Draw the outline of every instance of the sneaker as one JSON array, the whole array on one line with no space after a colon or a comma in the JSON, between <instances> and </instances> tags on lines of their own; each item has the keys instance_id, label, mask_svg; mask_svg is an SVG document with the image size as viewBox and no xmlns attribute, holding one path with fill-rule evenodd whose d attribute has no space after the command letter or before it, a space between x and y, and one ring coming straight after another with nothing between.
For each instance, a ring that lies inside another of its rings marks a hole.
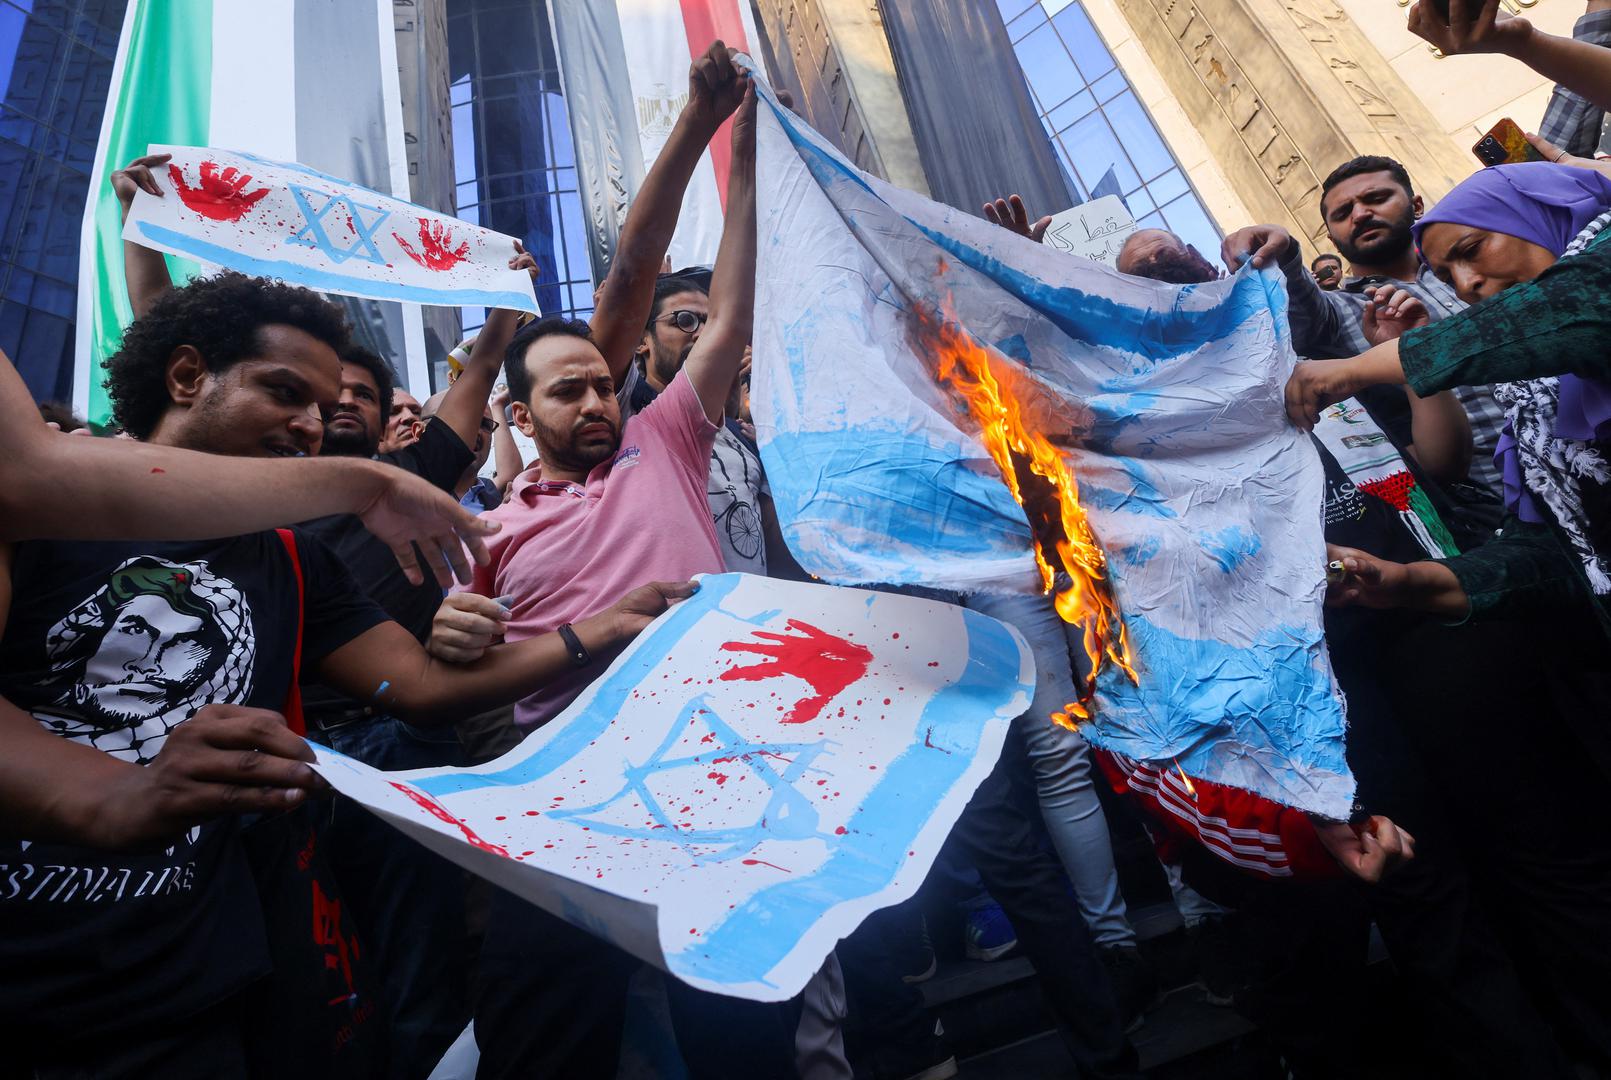
<instances>
[{"instance_id":1,"label":"sneaker","mask_svg":"<svg viewBox=\"0 0 1611 1080\"><path fill-rule=\"evenodd\" d=\"M1013 950L1017 944L1016 933L1001 907L996 903L968 912L965 924L965 954L968 959L987 962L1001 958Z\"/></svg>"},{"instance_id":2,"label":"sneaker","mask_svg":"<svg viewBox=\"0 0 1611 1080\"><path fill-rule=\"evenodd\" d=\"M915 927L916 933L897 945L897 962L904 973L901 977L905 984L919 984L932 978L937 973L937 956L929 934L925 918L919 914Z\"/></svg>"},{"instance_id":3,"label":"sneaker","mask_svg":"<svg viewBox=\"0 0 1611 1080\"><path fill-rule=\"evenodd\" d=\"M1099 954L1111 977L1126 1033L1131 1033L1141 1025L1146 1011L1157 995L1158 981L1155 968L1135 944L1100 948Z\"/></svg>"}]
</instances>

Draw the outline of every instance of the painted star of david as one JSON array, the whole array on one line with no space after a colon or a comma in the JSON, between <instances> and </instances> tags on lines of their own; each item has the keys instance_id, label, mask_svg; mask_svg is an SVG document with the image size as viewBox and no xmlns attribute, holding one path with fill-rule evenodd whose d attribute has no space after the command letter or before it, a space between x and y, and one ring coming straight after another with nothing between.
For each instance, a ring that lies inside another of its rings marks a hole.
<instances>
[{"instance_id":1,"label":"painted star of david","mask_svg":"<svg viewBox=\"0 0 1611 1080\"><path fill-rule=\"evenodd\" d=\"M387 263L374 242L375 233L390 214L389 210L356 202L348 195L332 195L290 183L289 189L308 223L289 238L289 242L316 248L338 265L353 257L383 266ZM356 238L349 247L338 247L325 230L325 220L332 210L340 210L349 218ZM313 202L318 197L326 200L320 208L314 209ZM364 218L365 212L375 215L371 221Z\"/></svg>"},{"instance_id":2,"label":"painted star of david","mask_svg":"<svg viewBox=\"0 0 1611 1080\"><path fill-rule=\"evenodd\" d=\"M830 747L830 739L795 743L746 741L716 714L702 695L688 703L648 761L625 769L625 783L614 795L589 806L550 810L548 816L588 826L595 833L623 838L673 842L692 858L724 861L750 852L762 839L801 839L818 835L819 813L794 783L811 770L811 762ZM771 791L767 802L754 823L737 827L706 829L680 826L664 809L647 782L655 773L691 766L716 766L735 771L743 767ZM592 816L625 799L635 798L645 807L654 824L641 827L624 826ZM694 755L667 757L671 749L689 730L690 721L703 722L715 736L716 746ZM721 849L696 854L695 847Z\"/></svg>"}]
</instances>

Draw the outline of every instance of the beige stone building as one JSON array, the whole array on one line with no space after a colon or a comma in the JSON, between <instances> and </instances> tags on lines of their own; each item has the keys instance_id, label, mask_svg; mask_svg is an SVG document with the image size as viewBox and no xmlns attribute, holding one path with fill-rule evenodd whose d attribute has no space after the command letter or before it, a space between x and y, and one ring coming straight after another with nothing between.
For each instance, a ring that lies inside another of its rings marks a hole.
<instances>
[{"instance_id":1,"label":"beige stone building","mask_svg":"<svg viewBox=\"0 0 1611 1080\"><path fill-rule=\"evenodd\" d=\"M1054 134L1092 90L1100 102L1122 84L1087 74L1053 90L1039 71L1056 39L1083 72L1105 65L1090 37L1098 36L1130 89L1114 100L1118 106L1137 98L1207 216L1221 233L1251 222L1276 221L1325 247L1318 206L1320 183L1333 166L1357 154L1385 154L1403 161L1429 202L1479 167L1470 149L1499 118L1509 116L1525 129L1536 130L1552 87L1517 61L1495 56L1443 57L1405 29L1406 7L1387 0L971 0L1001 22L1022 64L1032 99L1070 174L1083 167L1094 132L1131 150L1137 140L1133 121L1112 105L1109 125L1083 121ZM847 148L864 164L911 188L924 191L925 174L901 100L898 18L912 18L907 0L756 0L755 7L776 52L790 52L798 83L832 104L809 112L818 128L840 127ZM1505 0L1544 30L1567 35L1584 8L1581 0ZM1154 193L1139 155L1132 153L1140 218L1155 205L1175 227L1175 189ZM963 24L930 14L941 32ZM1074 91L1063 106L1055 101L1066 89ZM1092 183L1078 176L1082 197Z\"/></svg>"}]
</instances>

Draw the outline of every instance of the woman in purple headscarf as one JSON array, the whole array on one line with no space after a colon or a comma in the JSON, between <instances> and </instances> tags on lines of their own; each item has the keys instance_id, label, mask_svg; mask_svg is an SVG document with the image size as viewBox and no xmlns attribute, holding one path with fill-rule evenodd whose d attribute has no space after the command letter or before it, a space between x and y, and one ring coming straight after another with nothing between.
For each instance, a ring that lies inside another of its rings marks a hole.
<instances>
[{"instance_id":1,"label":"woman in purple headscarf","mask_svg":"<svg viewBox=\"0 0 1611 1080\"><path fill-rule=\"evenodd\" d=\"M1594 596L1602 630L1611 638L1611 242L1611 179L1598 171L1542 162L1488 168L1459 185L1414 227L1422 258L1473 307L1439 322L1414 328L1351 359L1302 363L1286 388L1292 421L1308 428L1323 405L1377 383L1405 384L1420 395L1463 385L1491 383L1511 422L1499 449L1509 519L1498 540L1456 558L1411 565L1387 563L1356 552L1340 553L1350 575L1332 590L1332 602L1411 607L1453 617L1581 608L1585 589ZM1378 297L1386 314L1413 322L1416 302L1406 297Z\"/></svg>"}]
</instances>

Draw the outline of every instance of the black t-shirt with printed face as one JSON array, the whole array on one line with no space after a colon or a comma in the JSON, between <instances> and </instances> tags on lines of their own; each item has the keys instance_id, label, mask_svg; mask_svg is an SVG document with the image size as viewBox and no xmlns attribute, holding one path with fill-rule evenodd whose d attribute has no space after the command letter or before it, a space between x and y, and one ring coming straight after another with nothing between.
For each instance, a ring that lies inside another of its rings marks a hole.
<instances>
[{"instance_id":1,"label":"black t-shirt with printed face","mask_svg":"<svg viewBox=\"0 0 1611 1080\"><path fill-rule=\"evenodd\" d=\"M216 541L181 543L37 541L14 547L10 611L0 643L0 696L35 716L47 730L142 766L157 756L170 730L212 702L282 710L291 684L300 604L295 570L280 535L272 531ZM110 1032L191 1014L260 976L267 968L260 910L234 819L221 819L193 829L168 849L134 853L98 851L64 844L0 841L0 1017L42 1033ZM308 666L384 620L383 613L355 590L325 545L297 531L297 549L305 583L302 662Z\"/></svg>"},{"instance_id":2,"label":"black t-shirt with printed face","mask_svg":"<svg viewBox=\"0 0 1611 1080\"><path fill-rule=\"evenodd\" d=\"M301 527L329 547L359 590L423 643L428 639L433 618L442 601L443 591L427 568L423 585L410 585L389 547L372 535L355 515L334 515L307 522ZM474 460L474 453L447 424L434 419L426 424L417 442L399 451L382 455L379 459L411 472L444 491L452 492L454 485ZM354 702L333 690L310 680L304 683L304 706L310 716L351 707Z\"/></svg>"}]
</instances>

